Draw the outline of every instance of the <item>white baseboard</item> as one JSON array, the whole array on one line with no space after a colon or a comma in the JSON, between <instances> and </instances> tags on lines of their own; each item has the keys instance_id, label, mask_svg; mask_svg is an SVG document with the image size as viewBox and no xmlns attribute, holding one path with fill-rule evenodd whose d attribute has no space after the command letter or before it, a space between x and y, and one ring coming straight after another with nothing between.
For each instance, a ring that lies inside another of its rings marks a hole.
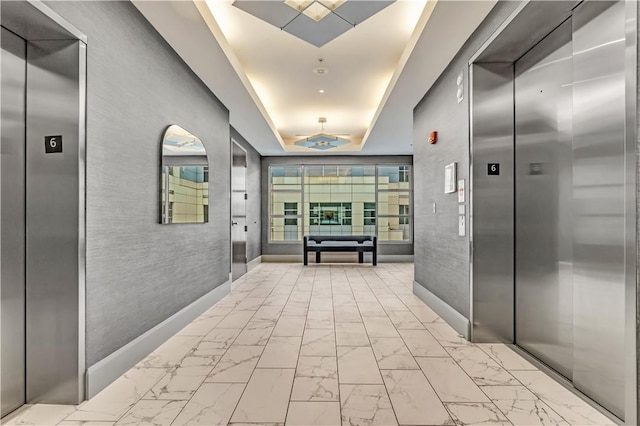
<instances>
[{"instance_id":1,"label":"white baseboard","mask_svg":"<svg viewBox=\"0 0 640 426\"><path fill-rule=\"evenodd\" d=\"M262 256L259 256L254 259L248 262L247 265L247 272L251 271L253 269L262 263Z\"/></svg>"},{"instance_id":2,"label":"white baseboard","mask_svg":"<svg viewBox=\"0 0 640 426\"><path fill-rule=\"evenodd\" d=\"M221 299L230 293L230 281L227 281L135 339L87 369L86 376L86 399L90 399L136 364L150 353Z\"/></svg>"},{"instance_id":3,"label":"white baseboard","mask_svg":"<svg viewBox=\"0 0 640 426\"><path fill-rule=\"evenodd\" d=\"M470 321L444 301L418 283L414 281L413 286L413 293L418 297L443 319L460 334L466 339L470 340Z\"/></svg>"}]
</instances>

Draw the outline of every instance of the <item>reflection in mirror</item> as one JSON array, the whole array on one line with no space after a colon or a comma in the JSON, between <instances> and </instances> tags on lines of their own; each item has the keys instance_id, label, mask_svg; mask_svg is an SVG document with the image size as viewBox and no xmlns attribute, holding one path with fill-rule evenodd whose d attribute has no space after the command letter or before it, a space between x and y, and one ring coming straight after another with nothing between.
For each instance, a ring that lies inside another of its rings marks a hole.
<instances>
[{"instance_id":1,"label":"reflection in mirror","mask_svg":"<svg viewBox=\"0 0 640 426\"><path fill-rule=\"evenodd\" d=\"M165 133L162 141L161 178L161 223L165 224L176 223L208 223L208 162L206 150L201 140L184 129L176 125L170 125Z\"/></svg>"}]
</instances>

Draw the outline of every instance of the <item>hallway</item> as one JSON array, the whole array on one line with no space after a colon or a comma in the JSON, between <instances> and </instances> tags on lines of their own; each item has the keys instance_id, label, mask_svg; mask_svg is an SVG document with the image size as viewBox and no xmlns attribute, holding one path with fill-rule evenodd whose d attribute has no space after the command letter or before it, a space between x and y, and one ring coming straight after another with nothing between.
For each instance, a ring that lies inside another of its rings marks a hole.
<instances>
[{"instance_id":1,"label":"hallway","mask_svg":"<svg viewBox=\"0 0 640 426\"><path fill-rule=\"evenodd\" d=\"M98 395L78 407L47 405L26 406L4 419L4 424L73 425L155 424L162 425L290 424L295 425L397 425L487 424L524 425L544 424L601 425L614 423L503 345L471 344L462 339L412 292L413 264L382 264L377 267L350 265L310 265L263 263L233 284L231 293Z\"/></svg>"}]
</instances>

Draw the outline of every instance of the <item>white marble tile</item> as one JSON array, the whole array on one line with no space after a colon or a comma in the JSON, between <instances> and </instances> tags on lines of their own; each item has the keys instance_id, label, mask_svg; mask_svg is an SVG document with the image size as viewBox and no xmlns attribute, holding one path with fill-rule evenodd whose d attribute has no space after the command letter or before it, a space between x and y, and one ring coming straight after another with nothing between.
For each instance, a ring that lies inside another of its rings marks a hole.
<instances>
[{"instance_id":1,"label":"white marble tile","mask_svg":"<svg viewBox=\"0 0 640 426\"><path fill-rule=\"evenodd\" d=\"M270 321L256 321L252 320L245 327L232 344L236 346L240 345L247 346L265 346L275 326L275 323Z\"/></svg>"},{"instance_id":2,"label":"white marble tile","mask_svg":"<svg viewBox=\"0 0 640 426\"><path fill-rule=\"evenodd\" d=\"M182 329L178 334L182 336L204 336L210 332L224 317L222 316L204 316L204 315L197 318L189 324Z\"/></svg>"},{"instance_id":3,"label":"white marble tile","mask_svg":"<svg viewBox=\"0 0 640 426\"><path fill-rule=\"evenodd\" d=\"M269 339L256 368L296 368L301 345L302 337L292 337L274 336Z\"/></svg>"},{"instance_id":4,"label":"white marble tile","mask_svg":"<svg viewBox=\"0 0 640 426\"><path fill-rule=\"evenodd\" d=\"M163 367L167 368L179 365L182 360L200 341L203 338L199 336L185 336L177 335L172 337L137 364L137 368L144 368Z\"/></svg>"},{"instance_id":5,"label":"white marble tile","mask_svg":"<svg viewBox=\"0 0 640 426\"><path fill-rule=\"evenodd\" d=\"M472 344L469 342L456 332L452 327L445 323L434 322L432 323L426 323L424 324L427 329L436 339L442 346L465 346Z\"/></svg>"},{"instance_id":6,"label":"white marble tile","mask_svg":"<svg viewBox=\"0 0 640 426\"><path fill-rule=\"evenodd\" d=\"M331 297L318 297L312 296L310 302L309 311L333 311L333 302Z\"/></svg>"},{"instance_id":7,"label":"white marble tile","mask_svg":"<svg viewBox=\"0 0 640 426\"><path fill-rule=\"evenodd\" d=\"M335 333L333 329L306 329L304 333L300 354L302 356L336 356L336 346Z\"/></svg>"},{"instance_id":8,"label":"white marble tile","mask_svg":"<svg viewBox=\"0 0 640 426\"><path fill-rule=\"evenodd\" d=\"M275 306L263 306L257 311L252 319L258 321L271 321L275 323L279 318L283 310L283 307Z\"/></svg>"},{"instance_id":9,"label":"white marble tile","mask_svg":"<svg viewBox=\"0 0 640 426\"><path fill-rule=\"evenodd\" d=\"M442 401L447 402L491 402L482 391L460 367L452 358L431 358L419 357L415 359Z\"/></svg>"},{"instance_id":10,"label":"white marble tile","mask_svg":"<svg viewBox=\"0 0 640 426\"><path fill-rule=\"evenodd\" d=\"M308 301L293 301L289 299L282 312L282 316L291 316L289 315L298 316L307 316L309 302Z\"/></svg>"},{"instance_id":11,"label":"white marble tile","mask_svg":"<svg viewBox=\"0 0 640 426\"><path fill-rule=\"evenodd\" d=\"M72 405L34 404L36 405L25 405L12 413L4 417L1 422L2 425L32 425L36 426L43 425L54 425L66 418L75 411L76 407Z\"/></svg>"},{"instance_id":12,"label":"white marble tile","mask_svg":"<svg viewBox=\"0 0 640 426\"><path fill-rule=\"evenodd\" d=\"M479 348L474 346L454 346L445 348L452 357L472 379L477 385L519 385L518 381Z\"/></svg>"},{"instance_id":13,"label":"white marble tile","mask_svg":"<svg viewBox=\"0 0 640 426\"><path fill-rule=\"evenodd\" d=\"M359 322L352 323L335 323L336 341L337 346L370 346L369 338L363 324Z\"/></svg>"},{"instance_id":14,"label":"white marble tile","mask_svg":"<svg viewBox=\"0 0 640 426\"><path fill-rule=\"evenodd\" d=\"M265 298L253 297L247 297L240 303L235 307L234 311L257 311L265 300Z\"/></svg>"},{"instance_id":15,"label":"white marble tile","mask_svg":"<svg viewBox=\"0 0 640 426\"><path fill-rule=\"evenodd\" d=\"M538 369L507 346L503 344L478 344L475 346L478 346L501 366L508 370L536 370Z\"/></svg>"},{"instance_id":16,"label":"white marble tile","mask_svg":"<svg viewBox=\"0 0 640 426\"><path fill-rule=\"evenodd\" d=\"M306 320L306 316L286 316L282 315L278 321L274 330L273 331L272 336L283 336L290 337L294 336L299 337L303 336Z\"/></svg>"},{"instance_id":17,"label":"white marble tile","mask_svg":"<svg viewBox=\"0 0 640 426\"><path fill-rule=\"evenodd\" d=\"M494 404L488 403L446 403L447 408L457 425L499 425L512 426L509 421Z\"/></svg>"},{"instance_id":18,"label":"white marble tile","mask_svg":"<svg viewBox=\"0 0 640 426\"><path fill-rule=\"evenodd\" d=\"M173 423L174 426L192 425L213 426L224 425L226 426L240 398L245 387L245 384L228 383L204 383L187 403Z\"/></svg>"},{"instance_id":19,"label":"white marble tile","mask_svg":"<svg viewBox=\"0 0 640 426\"><path fill-rule=\"evenodd\" d=\"M394 410L400 425L448 425L454 424L446 409L424 376L418 372L406 370L383 370L382 375Z\"/></svg>"},{"instance_id":20,"label":"white marble tile","mask_svg":"<svg viewBox=\"0 0 640 426\"><path fill-rule=\"evenodd\" d=\"M394 311L408 311L407 307L401 300L391 293L391 296L381 297L377 298L379 302L387 313Z\"/></svg>"},{"instance_id":21,"label":"white marble tile","mask_svg":"<svg viewBox=\"0 0 640 426\"><path fill-rule=\"evenodd\" d=\"M566 421L524 386L483 386L482 390L514 425L569 425Z\"/></svg>"},{"instance_id":22,"label":"white marble tile","mask_svg":"<svg viewBox=\"0 0 640 426\"><path fill-rule=\"evenodd\" d=\"M214 328L210 333L206 335L196 348L195 352L192 354L197 356L214 355L223 355L226 350L230 347L243 329L222 329Z\"/></svg>"},{"instance_id":23,"label":"white marble tile","mask_svg":"<svg viewBox=\"0 0 640 426\"><path fill-rule=\"evenodd\" d=\"M263 306L272 306L282 308L286 305L289 297L290 290L280 290L280 288L278 288L272 292L270 296L265 299ZM279 290L277 293L273 293Z\"/></svg>"},{"instance_id":24,"label":"white marble tile","mask_svg":"<svg viewBox=\"0 0 640 426\"><path fill-rule=\"evenodd\" d=\"M232 346L220 360L206 380L208 382L219 382L242 383L248 382L264 348L263 346Z\"/></svg>"},{"instance_id":25,"label":"white marble tile","mask_svg":"<svg viewBox=\"0 0 640 426\"><path fill-rule=\"evenodd\" d=\"M294 373L294 369L256 369L249 382L231 419L231 422L245 422L249 423L266 422L284 422L286 417L289 400L293 383Z\"/></svg>"},{"instance_id":26,"label":"white marble tile","mask_svg":"<svg viewBox=\"0 0 640 426\"><path fill-rule=\"evenodd\" d=\"M398 424L390 401L386 389L384 385L340 385L340 393L342 424L352 426L370 426L379 425L390 426Z\"/></svg>"},{"instance_id":27,"label":"white marble tile","mask_svg":"<svg viewBox=\"0 0 640 426\"><path fill-rule=\"evenodd\" d=\"M334 317L336 323L357 322L362 322L362 318L357 308L355 309L336 306L334 309Z\"/></svg>"},{"instance_id":28,"label":"white marble tile","mask_svg":"<svg viewBox=\"0 0 640 426\"><path fill-rule=\"evenodd\" d=\"M298 361L291 398L292 401L339 401L339 396L337 374L337 361L335 357L309 357L301 356Z\"/></svg>"},{"instance_id":29,"label":"white marble tile","mask_svg":"<svg viewBox=\"0 0 640 426\"><path fill-rule=\"evenodd\" d=\"M339 402L290 402L285 425L302 426L320 425L333 426L340 425L341 421L340 410L340 406Z\"/></svg>"},{"instance_id":30,"label":"white marble tile","mask_svg":"<svg viewBox=\"0 0 640 426\"><path fill-rule=\"evenodd\" d=\"M362 317L387 317L386 313L382 307L377 301L372 294L373 301L362 301L356 297L358 308Z\"/></svg>"},{"instance_id":31,"label":"white marble tile","mask_svg":"<svg viewBox=\"0 0 640 426\"><path fill-rule=\"evenodd\" d=\"M144 397L144 399L181 400L186 400L190 399L212 370L213 366L194 366L190 367L179 367L170 371L157 383L152 388Z\"/></svg>"},{"instance_id":32,"label":"white marble tile","mask_svg":"<svg viewBox=\"0 0 640 426\"><path fill-rule=\"evenodd\" d=\"M234 311L225 317L221 322L217 324L216 328L221 329L226 328L237 329L241 329L245 327L255 314L255 311Z\"/></svg>"},{"instance_id":33,"label":"white marble tile","mask_svg":"<svg viewBox=\"0 0 640 426\"><path fill-rule=\"evenodd\" d=\"M412 312L408 311L397 311L388 311L389 318L398 330L403 329L424 330L425 326L418 320Z\"/></svg>"},{"instance_id":34,"label":"white marble tile","mask_svg":"<svg viewBox=\"0 0 640 426\"><path fill-rule=\"evenodd\" d=\"M222 355L203 355L201 356L187 355L180 363L179 367L188 367L205 366L214 367L220 359L221 359ZM194 354L197 349L197 347L194 351Z\"/></svg>"},{"instance_id":35,"label":"white marble tile","mask_svg":"<svg viewBox=\"0 0 640 426\"><path fill-rule=\"evenodd\" d=\"M395 338L371 338L371 343L378 366L382 370L386 369L389 370L412 369L417 370L419 368L412 355L400 337Z\"/></svg>"},{"instance_id":36,"label":"white marble tile","mask_svg":"<svg viewBox=\"0 0 640 426\"><path fill-rule=\"evenodd\" d=\"M393 324L387 316L383 317L367 317L363 316L363 320L367 333L370 338L379 337L400 337L396 329Z\"/></svg>"},{"instance_id":37,"label":"white marble tile","mask_svg":"<svg viewBox=\"0 0 640 426\"><path fill-rule=\"evenodd\" d=\"M56 426L113 426L117 423L113 422L90 421L68 421L66 420L56 424L58 425ZM0 422L0 424L6 424L8 423L4 423ZM38 423L39 426L42 423ZM48 423L51 424L53 423Z\"/></svg>"},{"instance_id":38,"label":"white marble tile","mask_svg":"<svg viewBox=\"0 0 640 426\"><path fill-rule=\"evenodd\" d=\"M333 299L334 309L339 307L357 309L357 305L355 299L348 289L348 293L340 294L336 294L334 291Z\"/></svg>"},{"instance_id":39,"label":"white marble tile","mask_svg":"<svg viewBox=\"0 0 640 426\"><path fill-rule=\"evenodd\" d=\"M91 399L83 404L73 413L65 420L116 421L140 399L166 374L168 370L163 368L133 368L115 381Z\"/></svg>"},{"instance_id":40,"label":"white marble tile","mask_svg":"<svg viewBox=\"0 0 640 426\"><path fill-rule=\"evenodd\" d=\"M306 328L309 329L334 329L334 322L333 311L315 311L309 310L307 315Z\"/></svg>"},{"instance_id":41,"label":"white marble tile","mask_svg":"<svg viewBox=\"0 0 640 426\"><path fill-rule=\"evenodd\" d=\"M449 357L448 353L432 335L426 330L408 330L400 329L398 331L413 356L430 357Z\"/></svg>"},{"instance_id":42,"label":"white marble tile","mask_svg":"<svg viewBox=\"0 0 640 426\"><path fill-rule=\"evenodd\" d=\"M371 347L337 347L338 365L339 384L382 384L382 379Z\"/></svg>"},{"instance_id":43,"label":"white marble tile","mask_svg":"<svg viewBox=\"0 0 640 426\"><path fill-rule=\"evenodd\" d=\"M148 425L169 426L178 415L187 401L159 400L141 400L132 407L115 425Z\"/></svg>"},{"instance_id":44,"label":"white marble tile","mask_svg":"<svg viewBox=\"0 0 640 426\"><path fill-rule=\"evenodd\" d=\"M440 318L434 311L424 304L420 305L416 305L409 307L411 311L421 322L426 323L430 323L437 322L441 321Z\"/></svg>"},{"instance_id":45,"label":"white marble tile","mask_svg":"<svg viewBox=\"0 0 640 426\"><path fill-rule=\"evenodd\" d=\"M541 371L526 371L512 371L512 373L520 382L541 399L552 409L571 424L582 425L612 425L614 423L568 390Z\"/></svg>"}]
</instances>

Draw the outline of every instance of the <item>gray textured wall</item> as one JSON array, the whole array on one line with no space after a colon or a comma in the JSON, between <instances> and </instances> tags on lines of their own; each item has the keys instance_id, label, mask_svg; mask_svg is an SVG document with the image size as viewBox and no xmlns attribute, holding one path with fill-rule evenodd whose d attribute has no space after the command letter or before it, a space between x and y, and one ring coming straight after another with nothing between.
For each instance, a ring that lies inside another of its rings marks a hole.
<instances>
[{"instance_id":1,"label":"gray textured wall","mask_svg":"<svg viewBox=\"0 0 640 426\"><path fill-rule=\"evenodd\" d=\"M467 189L469 185L469 129L468 60L518 5L516 1L500 1L485 20L469 39L443 73L414 110L414 208L415 216L414 238L415 280L469 319L470 306L468 200L468 193L465 200L466 212L466 236L458 237L458 205L457 194L444 194L444 166L457 161L458 179L464 179ZM458 104L456 96L457 85L456 80L460 71L464 71L464 100ZM438 143L434 145L427 143L430 131L438 131ZM436 214L433 213L433 203L436 203Z\"/></svg>"},{"instance_id":2,"label":"gray textured wall","mask_svg":"<svg viewBox=\"0 0 640 426\"><path fill-rule=\"evenodd\" d=\"M387 164L412 164L413 160L411 156L299 156L288 156L284 157L273 156L262 158L262 209L265 218L262 228L262 254L269 255L300 255L302 251L302 242L289 242L269 243L269 222L268 218L269 210L269 166L274 165L326 164L331 165L364 165ZM414 250L412 241L411 243L381 243L378 247L378 255L413 255Z\"/></svg>"},{"instance_id":3,"label":"gray textured wall","mask_svg":"<svg viewBox=\"0 0 640 426\"><path fill-rule=\"evenodd\" d=\"M247 151L247 170L246 174L247 206L247 224L248 228L247 235L247 257L248 261L253 260L262 254L261 241L262 230L261 209L261 156L235 128L231 127L231 137L235 141Z\"/></svg>"},{"instance_id":4,"label":"gray textured wall","mask_svg":"<svg viewBox=\"0 0 640 426\"><path fill-rule=\"evenodd\" d=\"M92 365L229 279L229 233L230 137L228 112L164 41L130 2L58 2L46 3L88 36L87 117L87 263L86 296L86 347L87 367ZM207 224L191 225L159 225L159 165L161 136L169 124L178 124L201 138L210 154L210 201L218 204L220 214L211 214Z\"/></svg>"}]
</instances>

